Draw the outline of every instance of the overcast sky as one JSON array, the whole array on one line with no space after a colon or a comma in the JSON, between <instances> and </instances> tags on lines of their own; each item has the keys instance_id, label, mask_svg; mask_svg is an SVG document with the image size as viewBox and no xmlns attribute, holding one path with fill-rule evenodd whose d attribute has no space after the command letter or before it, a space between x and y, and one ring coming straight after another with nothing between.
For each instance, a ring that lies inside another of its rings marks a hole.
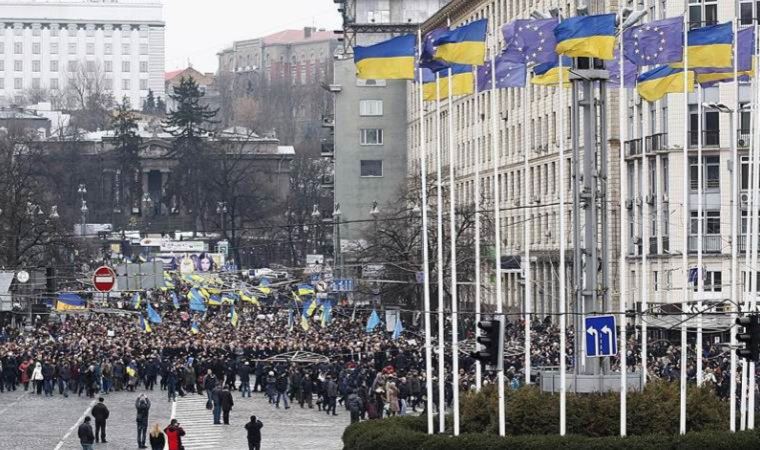
<instances>
[{"instance_id":1,"label":"overcast sky","mask_svg":"<svg viewBox=\"0 0 760 450\"><path fill-rule=\"evenodd\" d=\"M164 16L166 23L166 71L187 67L188 60L196 69L207 72L215 72L218 64L216 53L237 40L259 37L286 29L298 29L309 26L331 30L340 28L341 20L334 0L164 0Z\"/></svg>"}]
</instances>

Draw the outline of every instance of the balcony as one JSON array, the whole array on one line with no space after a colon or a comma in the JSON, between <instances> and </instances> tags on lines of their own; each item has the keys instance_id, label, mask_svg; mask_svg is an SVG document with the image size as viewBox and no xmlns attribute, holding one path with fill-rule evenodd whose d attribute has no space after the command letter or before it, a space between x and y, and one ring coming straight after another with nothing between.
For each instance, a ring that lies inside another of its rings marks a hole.
<instances>
[{"instance_id":1,"label":"balcony","mask_svg":"<svg viewBox=\"0 0 760 450\"><path fill-rule=\"evenodd\" d=\"M334 187L334 175L330 174L326 175L323 175L321 181L321 187L324 189L333 189Z\"/></svg>"},{"instance_id":2,"label":"balcony","mask_svg":"<svg viewBox=\"0 0 760 450\"><path fill-rule=\"evenodd\" d=\"M654 255L658 254L658 252L657 237L650 237L649 240L649 253L650 255Z\"/></svg>"},{"instance_id":3,"label":"balcony","mask_svg":"<svg viewBox=\"0 0 760 450\"><path fill-rule=\"evenodd\" d=\"M325 128L331 128L331 129L335 127L335 116L333 115L323 115L322 118L322 127Z\"/></svg>"},{"instance_id":4,"label":"balcony","mask_svg":"<svg viewBox=\"0 0 760 450\"><path fill-rule=\"evenodd\" d=\"M625 153L627 157L630 157L640 155L642 152L642 139L633 139L624 142Z\"/></svg>"},{"instance_id":5,"label":"balcony","mask_svg":"<svg viewBox=\"0 0 760 450\"><path fill-rule=\"evenodd\" d=\"M645 143L647 152L663 151L668 149L668 133L659 133L646 137Z\"/></svg>"},{"instance_id":6,"label":"balcony","mask_svg":"<svg viewBox=\"0 0 760 450\"><path fill-rule=\"evenodd\" d=\"M750 131L748 130L738 130L737 143L737 147L741 149L745 149L749 148L750 144Z\"/></svg>"},{"instance_id":7,"label":"balcony","mask_svg":"<svg viewBox=\"0 0 760 450\"><path fill-rule=\"evenodd\" d=\"M334 157L335 145L331 138L330 140L327 139L323 139L321 143L321 156L326 158L330 158Z\"/></svg>"},{"instance_id":8,"label":"balcony","mask_svg":"<svg viewBox=\"0 0 760 450\"><path fill-rule=\"evenodd\" d=\"M722 240L721 235L707 235L702 237L702 247L703 253L715 254L716 253L721 253L723 244ZM689 253L696 253L698 250L698 238L694 235L690 235L688 241Z\"/></svg>"},{"instance_id":9,"label":"balcony","mask_svg":"<svg viewBox=\"0 0 760 450\"><path fill-rule=\"evenodd\" d=\"M702 148L716 148L720 146L720 134L719 130L702 130ZM697 148L699 143L698 140L699 136L699 132L695 131L689 131L689 144L690 148Z\"/></svg>"}]
</instances>

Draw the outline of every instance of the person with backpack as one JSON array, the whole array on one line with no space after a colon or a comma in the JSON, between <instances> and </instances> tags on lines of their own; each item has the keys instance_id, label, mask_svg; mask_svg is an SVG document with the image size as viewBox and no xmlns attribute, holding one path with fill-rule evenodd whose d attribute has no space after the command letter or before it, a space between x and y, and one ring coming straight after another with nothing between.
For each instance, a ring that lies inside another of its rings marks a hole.
<instances>
[{"instance_id":1,"label":"person with backpack","mask_svg":"<svg viewBox=\"0 0 760 450\"><path fill-rule=\"evenodd\" d=\"M137 414L136 413L137 431L137 436L138 448L143 449L147 448L146 443L149 414L149 412L151 405L150 399L145 396L145 394L140 394L135 403Z\"/></svg>"}]
</instances>

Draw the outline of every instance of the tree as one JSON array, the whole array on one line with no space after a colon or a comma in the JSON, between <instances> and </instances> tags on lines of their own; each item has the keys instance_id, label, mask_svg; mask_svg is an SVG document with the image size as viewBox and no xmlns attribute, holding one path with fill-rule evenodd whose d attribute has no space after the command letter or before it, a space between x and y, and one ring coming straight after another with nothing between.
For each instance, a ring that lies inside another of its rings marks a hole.
<instances>
[{"instance_id":1,"label":"tree","mask_svg":"<svg viewBox=\"0 0 760 450\"><path fill-rule=\"evenodd\" d=\"M175 172L172 189L177 196L190 208L189 212L193 220L193 232L197 233L198 221L202 214L203 199L204 193L202 179L206 179L202 175L207 165L204 138L211 134L217 111L212 109L207 105L201 105L201 99L204 95L195 80L191 77L182 77L179 86L174 87L174 92L169 95L176 106L175 110L170 111L164 125L165 130L174 137L173 146L168 156L176 158L179 166Z\"/></svg>"},{"instance_id":2,"label":"tree","mask_svg":"<svg viewBox=\"0 0 760 450\"><path fill-rule=\"evenodd\" d=\"M77 63L73 71L68 73L63 95L67 108L72 110L72 120L78 127L92 131L99 129L105 129L110 123L111 119L110 112L113 107L113 96L104 74L99 65L91 61Z\"/></svg>"},{"instance_id":3,"label":"tree","mask_svg":"<svg viewBox=\"0 0 760 450\"><path fill-rule=\"evenodd\" d=\"M166 113L166 104L162 97L158 96L156 100L156 107L155 111L157 115L164 116Z\"/></svg>"},{"instance_id":4,"label":"tree","mask_svg":"<svg viewBox=\"0 0 760 450\"><path fill-rule=\"evenodd\" d=\"M139 152L141 143L141 139L138 133L138 127L137 120L131 108L129 100L126 95L116 109L112 125L114 132L115 150L118 159L121 181L121 186L125 186L127 193L127 202L130 208L139 207L141 199L141 187L139 182L140 158Z\"/></svg>"},{"instance_id":5,"label":"tree","mask_svg":"<svg viewBox=\"0 0 760 450\"><path fill-rule=\"evenodd\" d=\"M150 90L149 88L147 96L143 104L143 112L148 114L152 114L156 112L156 102L154 94L151 88Z\"/></svg>"}]
</instances>

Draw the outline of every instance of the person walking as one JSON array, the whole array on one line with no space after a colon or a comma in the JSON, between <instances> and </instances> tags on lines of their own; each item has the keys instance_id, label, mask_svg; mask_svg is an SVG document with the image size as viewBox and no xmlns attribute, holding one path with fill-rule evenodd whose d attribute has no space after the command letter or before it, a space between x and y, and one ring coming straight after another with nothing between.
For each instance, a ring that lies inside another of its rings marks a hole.
<instances>
[{"instance_id":1,"label":"person walking","mask_svg":"<svg viewBox=\"0 0 760 450\"><path fill-rule=\"evenodd\" d=\"M42 365L39 361L35 363L34 368L32 372L31 379L32 382L37 395L41 395L43 388L43 380L44 378L42 372Z\"/></svg>"},{"instance_id":2,"label":"person walking","mask_svg":"<svg viewBox=\"0 0 760 450\"><path fill-rule=\"evenodd\" d=\"M165 436L158 423L155 423L150 432L149 437L149 441L151 446L151 450L164 450L166 442Z\"/></svg>"},{"instance_id":3,"label":"person walking","mask_svg":"<svg viewBox=\"0 0 760 450\"><path fill-rule=\"evenodd\" d=\"M338 394L338 388L337 384L333 381L331 376L328 375L325 390L325 397L327 402L327 406L326 413L329 415L331 411L333 416L337 415L336 410L336 402Z\"/></svg>"},{"instance_id":4,"label":"person walking","mask_svg":"<svg viewBox=\"0 0 760 450\"><path fill-rule=\"evenodd\" d=\"M91 424L91 416L86 416L83 422L78 429L78 436L83 450L93 450L93 446L95 437L93 431Z\"/></svg>"},{"instance_id":5,"label":"person walking","mask_svg":"<svg viewBox=\"0 0 760 450\"><path fill-rule=\"evenodd\" d=\"M229 425L229 415L232 408L234 404L233 398L231 392L226 388L221 391L220 395L220 399L222 411L223 422L225 425Z\"/></svg>"},{"instance_id":6,"label":"person walking","mask_svg":"<svg viewBox=\"0 0 760 450\"><path fill-rule=\"evenodd\" d=\"M137 438L138 448L143 449L148 448L145 444L146 442L149 412L151 405L150 399L145 396L145 394L140 394L135 403L137 413L136 417L137 427Z\"/></svg>"},{"instance_id":7,"label":"person walking","mask_svg":"<svg viewBox=\"0 0 760 450\"><path fill-rule=\"evenodd\" d=\"M213 424L221 424L221 413L222 409L221 402L221 396L222 392L221 388L218 384L211 393L211 395L213 406Z\"/></svg>"},{"instance_id":8,"label":"person walking","mask_svg":"<svg viewBox=\"0 0 760 450\"><path fill-rule=\"evenodd\" d=\"M250 418L250 422L246 423L245 428L247 431L247 437L249 450L260 450L261 442L261 430L263 426L262 422L258 420L256 416L252 415Z\"/></svg>"},{"instance_id":9,"label":"person walking","mask_svg":"<svg viewBox=\"0 0 760 450\"><path fill-rule=\"evenodd\" d=\"M246 397L246 393L249 398L251 397L250 376L251 370L249 362L246 361L240 368L238 373L240 380L240 389L242 397Z\"/></svg>"},{"instance_id":10,"label":"person walking","mask_svg":"<svg viewBox=\"0 0 760 450\"><path fill-rule=\"evenodd\" d=\"M104 402L104 398L100 397L97 404L93 406L91 413L95 420L95 441L100 442L107 443L106 436L106 421L109 417L110 413Z\"/></svg>"},{"instance_id":11,"label":"person walking","mask_svg":"<svg viewBox=\"0 0 760 450\"><path fill-rule=\"evenodd\" d=\"M288 388L288 379L286 374L280 374L276 379L275 383L277 394L275 405L278 409L281 397L283 399L285 409L289 409L287 390Z\"/></svg>"},{"instance_id":12,"label":"person walking","mask_svg":"<svg viewBox=\"0 0 760 450\"><path fill-rule=\"evenodd\" d=\"M350 412L350 419L352 424L360 421L360 417L363 406L361 398L359 397L357 389L353 389L353 391L349 395L347 399L347 405Z\"/></svg>"},{"instance_id":13,"label":"person walking","mask_svg":"<svg viewBox=\"0 0 760 450\"><path fill-rule=\"evenodd\" d=\"M165 432L169 450L183 450L183 447L181 439L186 433L179 423L177 419L172 419L169 426L163 431Z\"/></svg>"}]
</instances>

